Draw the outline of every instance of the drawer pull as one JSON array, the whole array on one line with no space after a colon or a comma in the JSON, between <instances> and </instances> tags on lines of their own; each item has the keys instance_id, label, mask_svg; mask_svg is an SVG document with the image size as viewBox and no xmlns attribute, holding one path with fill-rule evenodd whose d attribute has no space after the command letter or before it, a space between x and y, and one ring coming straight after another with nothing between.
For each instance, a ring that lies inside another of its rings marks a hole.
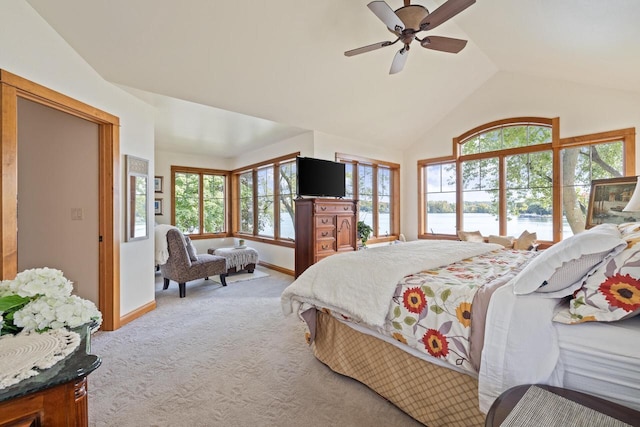
<instances>
[{"instance_id":1,"label":"drawer pull","mask_svg":"<svg viewBox=\"0 0 640 427\"><path fill-rule=\"evenodd\" d=\"M323 211L326 211L327 206L326 208L326 206L322 206L319 208Z\"/></svg>"},{"instance_id":2,"label":"drawer pull","mask_svg":"<svg viewBox=\"0 0 640 427\"><path fill-rule=\"evenodd\" d=\"M321 233L322 237L326 237L329 233L326 231L325 231Z\"/></svg>"},{"instance_id":3,"label":"drawer pull","mask_svg":"<svg viewBox=\"0 0 640 427\"><path fill-rule=\"evenodd\" d=\"M343 210L347 211L347 209L348 211L350 207L348 206L343 206Z\"/></svg>"},{"instance_id":4,"label":"drawer pull","mask_svg":"<svg viewBox=\"0 0 640 427\"><path fill-rule=\"evenodd\" d=\"M329 221L330 220L326 218L322 218L321 220L323 224L327 224Z\"/></svg>"},{"instance_id":5,"label":"drawer pull","mask_svg":"<svg viewBox=\"0 0 640 427\"><path fill-rule=\"evenodd\" d=\"M327 250L328 249L328 245L323 244L322 247L323 250Z\"/></svg>"}]
</instances>

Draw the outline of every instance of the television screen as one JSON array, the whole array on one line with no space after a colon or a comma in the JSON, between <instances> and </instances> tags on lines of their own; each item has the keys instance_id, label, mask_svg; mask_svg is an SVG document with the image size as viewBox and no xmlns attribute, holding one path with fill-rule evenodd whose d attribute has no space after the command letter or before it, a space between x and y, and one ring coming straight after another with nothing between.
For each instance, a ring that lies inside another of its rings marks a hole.
<instances>
[{"instance_id":1,"label":"television screen","mask_svg":"<svg viewBox=\"0 0 640 427\"><path fill-rule=\"evenodd\" d=\"M345 197L345 164L326 160L304 157L297 157L296 165L297 175L297 196L304 196L333 197Z\"/></svg>"}]
</instances>

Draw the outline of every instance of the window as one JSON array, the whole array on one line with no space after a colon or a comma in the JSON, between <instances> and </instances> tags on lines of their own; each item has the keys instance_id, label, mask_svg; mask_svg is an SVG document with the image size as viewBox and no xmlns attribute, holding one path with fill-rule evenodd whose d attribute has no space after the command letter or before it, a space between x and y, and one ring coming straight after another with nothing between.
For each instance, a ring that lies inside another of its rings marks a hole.
<instances>
[{"instance_id":1,"label":"window","mask_svg":"<svg viewBox=\"0 0 640 427\"><path fill-rule=\"evenodd\" d=\"M399 191L399 181L400 165L393 163L369 159L338 153L335 160L345 163L346 197L358 200L359 214L359 220L365 222L374 230L369 242L396 240L400 232Z\"/></svg>"},{"instance_id":2,"label":"window","mask_svg":"<svg viewBox=\"0 0 640 427\"><path fill-rule=\"evenodd\" d=\"M244 236L251 236L259 240L278 242L290 246L295 238L294 221L295 217L294 208L294 202L296 191L296 166L295 159L299 152L283 157L266 161L259 164L249 166L233 172L234 188L237 188L235 221L236 227L235 232Z\"/></svg>"},{"instance_id":3,"label":"window","mask_svg":"<svg viewBox=\"0 0 640 427\"><path fill-rule=\"evenodd\" d=\"M227 193L226 189L228 172L223 171L176 166L172 166L171 170L172 176L172 221L183 233L193 236L218 236L227 232L227 210L226 201Z\"/></svg>"},{"instance_id":4,"label":"window","mask_svg":"<svg viewBox=\"0 0 640 427\"><path fill-rule=\"evenodd\" d=\"M517 118L490 123L474 129L454 139L454 157L418 161L420 181L420 236L456 236L456 230L480 231L484 236L492 234L519 236L523 231L536 232L539 240L556 241L584 230L591 180L635 174L635 128L577 137L553 140L553 135L559 135L558 120L538 118Z\"/></svg>"}]
</instances>

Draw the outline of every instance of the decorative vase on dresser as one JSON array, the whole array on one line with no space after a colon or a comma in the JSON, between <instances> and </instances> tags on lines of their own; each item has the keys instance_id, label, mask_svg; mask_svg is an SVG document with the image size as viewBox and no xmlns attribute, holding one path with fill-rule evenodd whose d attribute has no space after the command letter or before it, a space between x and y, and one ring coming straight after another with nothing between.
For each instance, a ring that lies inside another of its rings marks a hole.
<instances>
[{"instance_id":1,"label":"decorative vase on dresser","mask_svg":"<svg viewBox=\"0 0 640 427\"><path fill-rule=\"evenodd\" d=\"M295 200L295 277L297 277L311 265L326 257L341 252L357 250L357 222L358 206L356 200L320 198L302 198Z\"/></svg>"}]
</instances>

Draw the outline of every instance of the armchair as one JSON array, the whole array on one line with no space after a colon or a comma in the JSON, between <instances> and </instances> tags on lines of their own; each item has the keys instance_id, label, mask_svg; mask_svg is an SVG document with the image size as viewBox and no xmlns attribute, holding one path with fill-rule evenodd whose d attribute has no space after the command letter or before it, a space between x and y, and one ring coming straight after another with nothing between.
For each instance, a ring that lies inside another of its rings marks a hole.
<instances>
[{"instance_id":1,"label":"armchair","mask_svg":"<svg viewBox=\"0 0 640 427\"><path fill-rule=\"evenodd\" d=\"M166 263L160 265L160 270L164 279L164 285L163 290L167 289L171 280L178 282L180 298L186 297L186 282L203 278L208 281L209 276L219 274L222 285L226 287L226 258L207 254L194 255L197 259L192 261L188 253L185 243L185 239L182 233L176 229L170 229L166 234L169 256Z\"/></svg>"}]
</instances>

